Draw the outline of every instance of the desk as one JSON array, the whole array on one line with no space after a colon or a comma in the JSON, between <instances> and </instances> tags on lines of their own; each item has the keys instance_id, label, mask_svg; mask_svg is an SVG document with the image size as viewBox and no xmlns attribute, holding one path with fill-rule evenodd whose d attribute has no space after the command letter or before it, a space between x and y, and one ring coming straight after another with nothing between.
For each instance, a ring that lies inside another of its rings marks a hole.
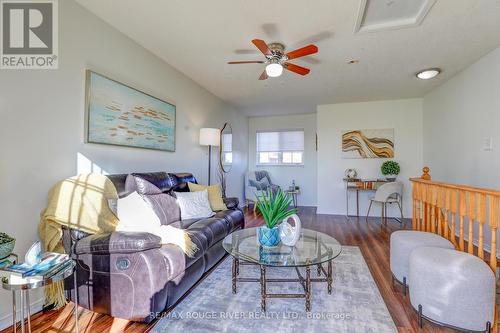
<instances>
[{"instance_id":1,"label":"desk","mask_svg":"<svg viewBox=\"0 0 500 333\"><path fill-rule=\"evenodd\" d=\"M343 180L346 185L345 189L346 193L346 216L349 217L349 191L356 191L356 214L355 216L359 217L359 191L375 191L382 185L388 182L387 180L383 179L364 179L344 178Z\"/></svg>"}]
</instances>

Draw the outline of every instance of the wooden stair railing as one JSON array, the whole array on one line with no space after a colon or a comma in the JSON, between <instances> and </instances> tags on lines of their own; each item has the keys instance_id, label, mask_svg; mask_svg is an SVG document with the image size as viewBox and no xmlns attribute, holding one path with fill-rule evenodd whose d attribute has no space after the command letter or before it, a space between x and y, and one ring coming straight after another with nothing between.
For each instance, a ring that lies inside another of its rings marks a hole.
<instances>
[{"instance_id":1,"label":"wooden stair railing","mask_svg":"<svg viewBox=\"0 0 500 333\"><path fill-rule=\"evenodd\" d=\"M432 181L429 172L429 168L424 167L422 176L418 178L411 178L412 185L413 207L412 226L413 230L425 231L438 234L452 242L458 250L470 253L488 262L491 269L496 275L497 261L497 231L499 220L499 213L500 191L442 182ZM485 231L487 227L490 231L489 250L485 242ZM474 246L474 239L477 239L477 247ZM489 258L484 257L489 251Z\"/></svg>"}]
</instances>

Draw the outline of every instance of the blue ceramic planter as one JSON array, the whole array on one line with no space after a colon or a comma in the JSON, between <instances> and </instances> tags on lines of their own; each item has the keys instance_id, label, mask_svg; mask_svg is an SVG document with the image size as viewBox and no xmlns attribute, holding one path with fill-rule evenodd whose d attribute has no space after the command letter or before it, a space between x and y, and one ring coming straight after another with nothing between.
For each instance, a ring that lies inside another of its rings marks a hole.
<instances>
[{"instance_id":1,"label":"blue ceramic planter","mask_svg":"<svg viewBox=\"0 0 500 333\"><path fill-rule=\"evenodd\" d=\"M258 236L259 244L265 247L273 247L277 246L280 242L280 231L279 227L275 227L271 229L270 229L266 226L260 226L258 229Z\"/></svg>"}]
</instances>

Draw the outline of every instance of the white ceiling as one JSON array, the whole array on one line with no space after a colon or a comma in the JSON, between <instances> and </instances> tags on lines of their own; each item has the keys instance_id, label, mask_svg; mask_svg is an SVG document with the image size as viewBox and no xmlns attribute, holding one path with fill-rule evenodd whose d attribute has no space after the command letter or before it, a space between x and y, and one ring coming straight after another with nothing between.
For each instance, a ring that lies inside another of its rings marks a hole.
<instances>
[{"instance_id":1,"label":"white ceiling","mask_svg":"<svg viewBox=\"0 0 500 333\"><path fill-rule=\"evenodd\" d=\"M289 0L213 0L209 1L193 0L76 0L81 4L194 80L216 95L250 115L298 113L314 112L318 104L421 97L496 47L500 44L500 0L438 0L427 15L420 26L403 29L360 33L354 33L359 8L362 0L317 0L311 1ZM263 81L257 80L264 68L262 64L226 65L227 60L263 60L262 56L251 43L252 38L261 38L268 42L280 41L290 50L313 42L320 48L317 55L292 61L312 70L305 78L286 71L280 78ZM426 67L441 67L444 71L438 78L428 81L416 80L414 73ZM380 0L390 5L414 0ZM351 65L346 63L352 59L359 60L359 64ZM371 17L380 17L378 13L370 13ZM371 6L381 11L382 6Z\"/></svg>"}]
</instances>

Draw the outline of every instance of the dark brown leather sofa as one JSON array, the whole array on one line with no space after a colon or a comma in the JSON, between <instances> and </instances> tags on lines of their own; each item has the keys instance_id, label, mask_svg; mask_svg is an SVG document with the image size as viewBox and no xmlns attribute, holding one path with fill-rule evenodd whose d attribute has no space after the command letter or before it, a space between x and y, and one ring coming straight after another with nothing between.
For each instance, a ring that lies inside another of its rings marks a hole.
<instances>
[{"instance_id":1,"label":"dark brown leather sofa","mask_svg":"<svg viewBox=\"0 0 500 333\"><path fill-rule=\"evenodd\" d=\"M78 296L79 305L96 312L130 320L150 322L160 313L172 308L187 291L210 269L224 257L225 253L221 243L224 237L234 231L244 227L244 214L238 207L238 198L225 198L227 210L218 212L213 217L199 220L184 220L179 223L180 227L189 230L192 239L199 249L193 258L186 256L180 248L174 245L160 245L160 237L147 233L125 232L117 232L102 234L88 234L71 229L64 229L63 241L66 251L77 260ZM165 192L176 191L187 191L187 182L197 182L193 175L186 173L178 174L159 172L157 173L135 174L143 177ZM125 186L127 174L108 176L115 185L121 198L128 194ZM68 297L74 301L73 278L65 280L65 288Z\"/></svg>"}]
</instances>

